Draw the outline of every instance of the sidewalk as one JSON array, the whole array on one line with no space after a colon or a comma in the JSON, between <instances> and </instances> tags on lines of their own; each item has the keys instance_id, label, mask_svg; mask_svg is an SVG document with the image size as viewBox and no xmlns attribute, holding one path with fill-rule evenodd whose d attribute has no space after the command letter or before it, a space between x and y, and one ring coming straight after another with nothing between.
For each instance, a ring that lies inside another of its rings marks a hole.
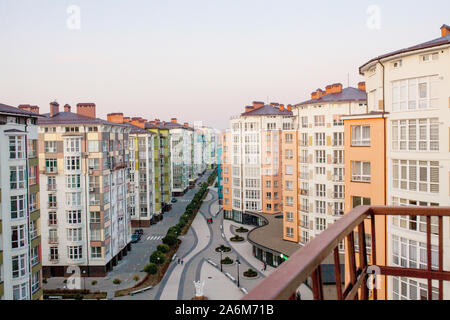
<instances>
[{"instance_id":1,"label":"sidewalk","mask_svg":"<svg viewBox=\"0 0 450 320\"><path fill-rule=\"evenodd\" d=\"M204 290L204 295L210 300L236 300L241 299L245 294L238 288L234 282L233 282L217 269L205 261L202 266L201 271L200 281L205 283Z\"/></svg>"}]
</instances>

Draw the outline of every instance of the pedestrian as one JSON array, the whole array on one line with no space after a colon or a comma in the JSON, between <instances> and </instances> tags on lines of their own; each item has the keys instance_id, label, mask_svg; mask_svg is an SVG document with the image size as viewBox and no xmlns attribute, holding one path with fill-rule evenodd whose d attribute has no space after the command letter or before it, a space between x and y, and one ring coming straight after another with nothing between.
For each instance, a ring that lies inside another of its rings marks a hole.
<instances>
[{"instance_id":1,"label":"pedestrian","mask_svg":"<svg viewBox=\"0 0 450 320\"><path fill-rule=\"evenodd\" d=\"M213 219L211 217L211 224L213 224Z\"/></svg>"},{"instance_id":2,"label":"pedestrian","mask_svg":"<svg viewBox=\"0 0 450 320\"><path fill-rule=\"evenodd\" d=\"M183 265L183 261L184 262L182 257L181 260L181 265Z\"/></svg>"},{"instance_id":3,"label":"pedestrian","mask_svg":"<svg viewBox=\"0 0 450 320\"><path fill-rule=\"evenodd\" d=\"M264 263L264 271L266 271L267 267L266 263Z\"/></svg>"},{"instance_id":4,"label":"pedestrian","mask_svg":"<svg viewBox=\"0 0 450 320\"><path fill-rule=\"evenodd\" d=\"M180 259L179 257L177 263L180 264Z\"/></svg>"}]
</instances>

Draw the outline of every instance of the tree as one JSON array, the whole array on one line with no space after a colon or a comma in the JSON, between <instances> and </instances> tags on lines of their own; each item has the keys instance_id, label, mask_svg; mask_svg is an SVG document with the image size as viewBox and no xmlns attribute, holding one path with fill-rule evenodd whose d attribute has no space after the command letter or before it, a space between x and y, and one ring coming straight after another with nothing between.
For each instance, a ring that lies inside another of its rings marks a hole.
<instances>
[{"instance_id":1,"label":"tree","mask_svg":"<svg viewBox=\"0 0 450 320\"><path fill-rule=\"evenodd\" d=\"M172 233L168 233L162 240L163 243L168 245L171 246L175 245L176 244L178 240L177 235Z\"/></svg>"},{"instance_id":2,"label":"tree","mask_svg":"<svg viewBox=\"0 0 450 320\"><path fill-rule=\"evenodd\" d=\"M144 269L145 272L151 275L156 274L158 269L157 268L156 264L152 263L150 263L146 265Z\"/></svg>"},{"instance_id":3,"label":"tree","mask_svg":"<svg viewBox=\"0 0 450 320\"><path fill-rule=\"evenodd\" d=\"M150 257L150 261L151 263L160 264L164 263L165 259L165 254L159 251L154 251Z\"/></svg>"},{"instance_id":4,"label":"tree","mask_svg":"<svg viewBox=\"0 0 450 320\"><path fill-rule=\"evenodd\" d=\"M163 253L167 253L169 250L169 246L165 244L161 244L157 246L157 250Z\"/></svg>"}]
</instances>

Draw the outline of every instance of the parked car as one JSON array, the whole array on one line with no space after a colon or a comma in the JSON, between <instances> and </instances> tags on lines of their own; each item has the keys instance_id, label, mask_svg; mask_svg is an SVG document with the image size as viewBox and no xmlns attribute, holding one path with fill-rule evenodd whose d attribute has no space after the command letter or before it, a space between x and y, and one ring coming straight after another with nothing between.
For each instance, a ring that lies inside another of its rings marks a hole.
<instances>
[{"instance_id":1,"label":"parked car","mask_svg":"<svg viewBox=\"0 0 450 320\"><path fill-rule=\"evenodd\" d=\"M136 243L140 241L141 237L141 236L137 234L133 234L131 237L131 241L132 243Z\"/></svg>"},{"instance_id":2,"label":"parked car","mask_svg":"<svg viewBox=\"0 0 450 320\"><path fill-rule=\"evenodd\" d=\"M134 232L134 234L141 235L143 235L144 234L144 230L142 229L136 229Z\"/></svg>"},{"instance_id":3,"label":"parked car","mask_svg":"<svg viewBox=\"0 0 450 320\"><path fill-rule=\"evenodd\" d=\"M172 203L176 203L177 201L177 199L176 198L172 198L171 201Z\"/></svg>"}]
</instances>

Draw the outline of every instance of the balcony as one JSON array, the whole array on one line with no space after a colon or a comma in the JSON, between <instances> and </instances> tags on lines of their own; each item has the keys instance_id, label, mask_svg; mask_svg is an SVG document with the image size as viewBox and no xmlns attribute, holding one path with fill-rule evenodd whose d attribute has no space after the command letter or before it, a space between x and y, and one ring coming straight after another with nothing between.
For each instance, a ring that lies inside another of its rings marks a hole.
<instances>
[{"instance_id":1,"label":"balcony","mask_svg":"<svg viewBox=\"0 0 450 320\"><path fill-rule=\"evenodd\" d=\"M352 210L294 254L274 272L255 287L249 294L245 296L243 300L295 300L295 290L311 276L314 300L324 300L321 265L330 254L334 254L334 266L336 282L337 300L378 300L377 290L369 290L367 284L372 282L372 270L377 269L380 275L387 277L407 277L427 280L427 299L432 300L432 280L439 282L438 296L441 301L444 297L443 281L450 281L450 272L443 269L444 245L443 232L444 228L443 217L450 217L450 207L377 207L361 206ZM377 265L377 232L375 221L376 216L414 216L426 217L426 261L426 269L419 269ZM342 285L339 252L339 244L346 238L348 244L349 282ZM432 268L432 230L431 217L438 217L438 234L436 239L438 243L438 259L437 268ZM365 225L370 226L372 236L370 241L372 250L370 254L370 265L366 248ZM362 250L356 253L355 247L355 229L358 229L358 241ZM360 264L356 264L356 254L359 255Z\"/></svg>"}]
</instances>

